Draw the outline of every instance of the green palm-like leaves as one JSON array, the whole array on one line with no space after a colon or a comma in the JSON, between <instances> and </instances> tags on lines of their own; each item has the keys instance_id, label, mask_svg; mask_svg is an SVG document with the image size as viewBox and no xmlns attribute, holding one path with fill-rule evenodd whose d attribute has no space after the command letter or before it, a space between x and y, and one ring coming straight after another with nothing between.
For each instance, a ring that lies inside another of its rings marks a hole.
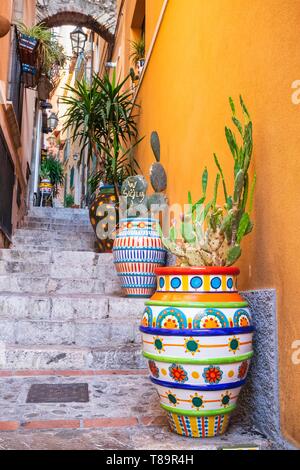
<instances>
[{"instance_id":1,"label":"green palm-like leaves","mask_svg":"<svg viewBox=\"0 0 300 470\"><path fill-rule=\"evenodd\" d=\"M139 142L136 121L138 105L134 104L132 100L132 91L125 88L130 76L126 77L123 81L117 82L115 72L111 79L107 74L102 78L94 75L91 85L84 81L76 83L75 87L67 86L68 96L62 98L63 103L67 105L67 110L65 116L65 128L71 127L73 141L77 140L81 148L81 158L86 148L88 148L89 156L96 155L98 159L98 169L89 181L93 192L101 180L109 184L118 185L127 177L133 174L138 166L136 161L132 156L132 151Z\"/></svg>"}]
</instances>

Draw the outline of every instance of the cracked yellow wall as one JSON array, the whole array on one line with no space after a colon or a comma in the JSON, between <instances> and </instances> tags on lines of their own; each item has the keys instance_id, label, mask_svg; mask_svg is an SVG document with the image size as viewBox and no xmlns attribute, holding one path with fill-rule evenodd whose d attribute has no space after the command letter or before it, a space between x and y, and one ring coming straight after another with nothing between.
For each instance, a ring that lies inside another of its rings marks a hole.
<instances>
[{"instance_id":1,"label":"cracked yellow wall","mask_svg":"<svg viewBox=\"0 0 300 470\"><path fill-rule=\"evenodd\" d=\"M255 230L243 244L242 270L240 289L276 288L278 297L278 310L280 361L280 396L278 403L281 409L282 431L290 440L300 444L300 422L299 418L300 398L300 366L292 363L292 343L300 337L300 267L297 256L300 251L299 226L300 196L300 106L292 103L292 83L300 77L300 6L298 0L177 0L169 0L162 24L137 100L141 104L140 133L147 137L136 152L145 175L154 159L149 146L150 131L157 130L161 138L162 160L169 177L168 194L171 202L185 203L189 188L195 199L200 196L200 184L203 167L207 165L212 179L216 173L212 157L213 151L218 154L227 178L231 178L232 161L224 138L224 125L230 124L229 95L237 100L240 92L243 96L253 117L255 150L253 159L258 178L255 205Z\"/></svg>"}]
</instances>

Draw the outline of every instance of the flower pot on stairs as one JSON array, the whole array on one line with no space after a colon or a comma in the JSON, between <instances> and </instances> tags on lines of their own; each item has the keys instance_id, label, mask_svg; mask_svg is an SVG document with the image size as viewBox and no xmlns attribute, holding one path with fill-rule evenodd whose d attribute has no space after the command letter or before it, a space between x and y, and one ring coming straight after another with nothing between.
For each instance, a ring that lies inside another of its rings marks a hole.
<instances>
[{"instance_id":1,"label":"flower pot on stairs","mask_svg":"<svg viewBox=\"0 0 300 470\"><path fill-rule=\"evenodd\" d=\"M166 251L163 247L161 239L158 230L158 221L153 219L143 218L124 219L120 223L120 227L113 248L114 261L117 272L121 282L121 286L124 294L130 297L151 297L156 288L156 276L155 272L156 268L165 265L166 257Z\"/></svg>"},{"instance_id":2,"label":"flower pot on stairs","mask_svg":"<svg viewBox=\"0 0 300 470\"><path fill-rule=\"evenodd\" d=\"M230 417L236 407L239 394L245 382L253 352L252 347L253 326L248 305L237 291L237 281L238 269L221 267L211 268L187 268L172 267L157 269L158 281L157 291L146 305L141 327L143 338L143 354L147 358L151 379L157 390L162 408L167 411L171 429L181 435L191 437L213 437L224 433L227 429Z\"/></svg>"},{"instance_id":3,"label":"flower pot on stairs","mask_svg":"<svg viewBox=\"0 0 300 470\"><path fill-rule=\"evenodd\" d=\"M100 188L98 193L91 204L90 203L89 212L90 220L96 236L97 240L98 251L101 253L111 253L112 251L117 222L117 212L115 190L113 185L105 185Z\"/></svg>"}]
</instances>

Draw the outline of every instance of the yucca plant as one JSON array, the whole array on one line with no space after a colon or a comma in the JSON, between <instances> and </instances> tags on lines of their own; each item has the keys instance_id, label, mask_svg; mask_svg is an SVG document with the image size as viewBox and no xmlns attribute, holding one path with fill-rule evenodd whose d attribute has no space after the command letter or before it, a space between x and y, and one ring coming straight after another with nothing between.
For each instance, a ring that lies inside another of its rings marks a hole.
<instances>
[{"instance_id":1,"label":"yucca plant","mask_svg":"<svg viewBox=\"0 0 300 470\"><path fill-rule=\"evenodd\" d=\"M63 97L63 103L68 106L64 116L65 120L65 129L72 128L72 141L77 140L81 149L81 158L86 148L90 159L94 154L98 161L97 171L92 175L90 182L92 193L99 186L100 180L104 183L114 185L117 198L119 198L119 186L126 177L135 173L135 169L138 165L136 161L132 156L132 151L139 142L136 122L138 105L132 102L132 91L124 88L130 78L129 76L119 83L116 79L115 71L111 79L107 74L102 78L94 74L91 85L84 81L75 83L75 87L67 86L68 96Z\"/></svg>"},{"instance_id":2,"label":"yucca plant","mask_svg":"<svg viewBox=\"0 0 300 470\"><path fill-rule=\"evenodd\" d=\"M231 97L229 101L232 112L232 120L239 134L239 140L231 128L225 127L226 139L234 161L234 188L233 195L229 195L222 168L215 153L214 158L218 171L214 187L213 198L207 202L208 171L205 169L202 176L202 198L194 204L190 192L188 196L188 212L184 214L179 233L174 222L168 237L163 237L163 241L167 249L178 257L178 261L181 266L229 266L235 263L241 255L241 240L252 231L253 227L251 217L256 179L256 174L250 186L248 173L253 150L253 128L251 118L241 96L240 103L244 119L243 125L237 117L235 105ZM218 205L218 190L221 182L222 183L225 201L223 205Z\"/></svg>"},{"instance_id":3,"label":"yucca plant","mask_svg":"<svg viewBox=\"0 0 300 470\"><path fill-rule=\"evenodd\" d=\"M143 36L140 40L136 41L130 41L131 51L130 58L135 66L137 66L139 61L143 59L145 59L145 40Z\"/></svg>"}]
</instances>

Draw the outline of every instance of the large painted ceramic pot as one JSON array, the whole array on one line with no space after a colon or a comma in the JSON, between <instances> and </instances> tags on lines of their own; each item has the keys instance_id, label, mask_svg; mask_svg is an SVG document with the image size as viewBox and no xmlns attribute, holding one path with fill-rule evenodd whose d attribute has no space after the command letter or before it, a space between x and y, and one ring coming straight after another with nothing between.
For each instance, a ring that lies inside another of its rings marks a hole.
<instances>
[{"instance_id":1,"label":"large painted ceramic pot","mask_svg":"<svg viewBox=\"0 0 300 470\"><path fill-rule=\"evenodd\" d=\"M114 262L121 284L122 289L125 295L129 297L150 297L155 292L156 286L156 277L155 270L159 267L164 266L166 261L166 251L163 246L158 230L159 224L157 220L148 218L129 218L120 221L120 228L115 240L113 250Z\"/></svg>"},{"instance_id":2,"label":"large painted ceramic pot","mask_svg":"<svg viewBox=\"0 0 300 470\"><path fill-rule=\"evenodd\" d=\"M112 251L117 222L117 215L115 190L113 185L105 185L100 188L98 193L90 205L89 212L90 220L96 236L98 251L101 253L111 253ZM107 232L108 236L105 238L101 237L103 232ZM112 230L109 230L107 219Z\"/></svg>"},{"instance_id":3,"label":"large painted ceramic pot","mask_svg":"<svg viewBox=\"0 0 300 470\"><path fill-rule=\"evenodd\" d=\"M239 394L245 382L253 352L252 347L253 328L248 304L237 291L237 277L240 271L236 268L186 268L170 267L156 270L158 281L157 291L147 303L140 328L143 338L143 354L147 358L151 379L157 390L162 408L167 411L171 429L181 435L191 437L213 437L224 433L227 428L230 416L236 407Z\"/></svg>"}]
</instances>

